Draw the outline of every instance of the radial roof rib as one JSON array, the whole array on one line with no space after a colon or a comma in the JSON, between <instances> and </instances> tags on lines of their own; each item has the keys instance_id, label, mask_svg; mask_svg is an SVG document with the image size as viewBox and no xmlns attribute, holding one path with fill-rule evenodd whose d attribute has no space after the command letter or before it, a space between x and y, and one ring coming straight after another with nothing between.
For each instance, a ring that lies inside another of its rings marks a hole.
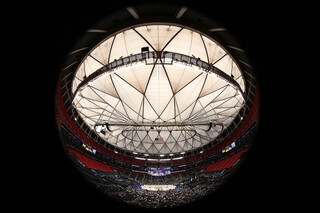
<instances>
[{"instance_id":1,"label":"radial roof rib","mask_svg":"<svg viewBox=\"0 0 320 213\"><path fill-rule=\"evenodd\" d=\"M87 54L78 67L71 85L73 107L77 110L80 118L107 143L127 151L155 155L184 152L199 148L213 141L227 127L231 124L245 102L244 81L239 67L226 50L213 40L193 30L178 26L162 24L140 26L128 29L110 36L101 42Z\"/></svg>"}]
</instances>

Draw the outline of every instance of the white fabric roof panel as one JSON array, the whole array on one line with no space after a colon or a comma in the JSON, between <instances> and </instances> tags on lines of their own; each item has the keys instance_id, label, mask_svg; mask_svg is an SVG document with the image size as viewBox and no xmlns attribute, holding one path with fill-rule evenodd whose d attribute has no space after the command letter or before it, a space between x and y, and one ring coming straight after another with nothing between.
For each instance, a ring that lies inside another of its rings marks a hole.
<instances>
[{"instance_id":1,"label":"white fabric roof panel","mask_svg":"<svg viewBox=\"0 0 320 213\"><path fill-rule=\"evenodd\" d=\"M181 27L172 26L164 25L150 25L146 26L142 26L134 29L141 34L157 51L161 51L163 48L169 41L173 36L181 30Z\"/></svg>"},{"instance_id":2,"label":"white fabric roof panel","mask_svg":"<svg viewBox=\"0 0 320 213\"><path fill-rule=\"evenodd\" d=\"M213 74L204 72L196 67L183 64L175 61L171 64L162 64L159 58L155 63L147 64L143 62L121 67L114 71L99 77L88 83L75 98L73 103L82 119L92 128L96 131L98 135L109 143L120 148L141 153L164 154L186 151L200 147L208 143L218 136L223 130L222 125L226 128L233 120L240 110L244 103L239 91L222 79ZM169 51L195 57L212 64L235 79L244 92L244 81L239 68L230 55L215 41L192 30L176 26L162 25L155 25L141 26L118 33L108 38L95 47L81 63L75 74L72 89L73 94L83 79L114 60L134 54L140 53L142 47L149 47L149 51ZM170 126L151 126L150 123L162 123ZM207 131L210 122L217 125ZM161 138L163 142L155 143L156 138ZM125 123L129 125L116 125ZM110 124L107 129L105 124ZM178 124L187 124L179 126Z\"/></svg>"}]
</instances>

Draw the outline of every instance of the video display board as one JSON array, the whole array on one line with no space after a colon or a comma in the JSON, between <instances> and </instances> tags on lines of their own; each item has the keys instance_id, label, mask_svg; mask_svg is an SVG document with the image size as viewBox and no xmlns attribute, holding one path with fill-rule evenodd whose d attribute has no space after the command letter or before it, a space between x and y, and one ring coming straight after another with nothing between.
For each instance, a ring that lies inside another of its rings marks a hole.
<instances>
[{"instance_id":1,"label":"video display board","mask_svg":"<svg viewBox=\"0 0 320 213\"><path fill-rule=\"evenodd\" d=\"M89 146L84 143L81 145L88 151L94 154L96 154L96 150Z\"/></svg>"},{"instance_id":2,"label":"video display board","mask_svg":"<svg viewBox=\"0 0 320 213\"><path fill-rule=\"evenodd\" d=\"M167 167L159 168L148 167L147 170L148 174L154 176L165 176L171 174L171 167Z\"/></svg>"},{"instance_id":3,"label":"video display board","mask_svg":"<svg viewBox=\"0 0 320 213\"><path fill-rule=\"evenodd\" d=\"M232 143L224 149L222 150L222 154L223 153L227 152L236 147L236 145L234 141L233 143Z\"/></svg>"}]
</instances>

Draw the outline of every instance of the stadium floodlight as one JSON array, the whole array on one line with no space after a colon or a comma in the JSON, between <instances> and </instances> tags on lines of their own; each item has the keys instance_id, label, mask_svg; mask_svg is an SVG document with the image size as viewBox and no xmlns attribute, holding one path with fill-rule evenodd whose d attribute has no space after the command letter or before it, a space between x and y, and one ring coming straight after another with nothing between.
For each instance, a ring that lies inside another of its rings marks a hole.
<instances>
[{"instance_id":1,"label":"stadium floodlight","mask_svg":"<svg viewBox=\"0 0 320 213\"><path fill-rule=\"evenodd\" d=\"M173 160L178 160L183 159L182 155L181 157L177 157L172 159Z\"/></svg>"}]
</instances>

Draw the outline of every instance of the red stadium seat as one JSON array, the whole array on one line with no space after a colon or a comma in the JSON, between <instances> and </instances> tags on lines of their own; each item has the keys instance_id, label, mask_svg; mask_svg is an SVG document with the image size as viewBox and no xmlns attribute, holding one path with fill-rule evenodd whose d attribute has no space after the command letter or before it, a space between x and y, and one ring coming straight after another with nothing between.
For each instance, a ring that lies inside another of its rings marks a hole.
<instances>
[{"instance_id":1,"label":"red stadium seat","mask_svg":"<svg viewBox=\"0 0 320 213\"><path fill-rule=\"evenodd\" d=\"M111 166L100 161L94 159L82 153L81 153L75 149L68 146L67 149L70 153L74 153L77 157L86 167L98 170L105 171L113 172L112 168L110 167Z\"/></svg>"},{"instance_id":2,"label":"red stadium seat","mask_svg":"<svg viewBox=\"0 0 320 213\"><path fill-rule=\"evenodd\" d=\"M207 171L214 171L223 169L228 168L229 168L239 159L242 154L243 153L249 150L249 148L247 147L226 158L213 163L207 166L206 172Z\"/></svg>"}]
</instances>

